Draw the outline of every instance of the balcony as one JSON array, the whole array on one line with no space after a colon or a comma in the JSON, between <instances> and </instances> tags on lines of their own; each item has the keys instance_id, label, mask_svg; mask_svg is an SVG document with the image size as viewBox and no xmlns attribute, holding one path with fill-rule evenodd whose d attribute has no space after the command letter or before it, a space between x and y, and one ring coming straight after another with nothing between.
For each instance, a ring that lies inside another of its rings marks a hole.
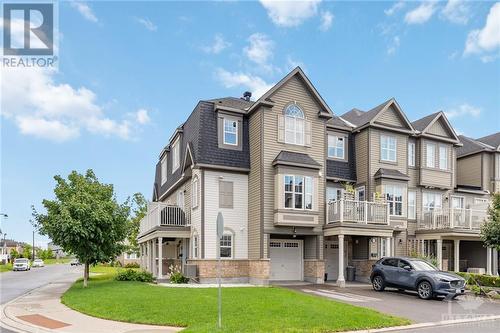
<instances>
[{"instance_id":1,"label":"balcony","mask_svg":"<svg viewBox=\"0 0 500 333\"><path fill-rule=\"evenodd\" d=\"M143 235L147 232L159 226L174 227L189 227L191 223L191 217L189 212L185 212L182 208L174 205L170 205L160 202L152 202L148 203L147 214L140 222L139 235Z\"/></svg>"},{"instance_id":2,"label":"balcony","mask_svg":"<svg viewBox=\"0 0 500 333\"><path fill-rule=\"evenodd\" d=\"M358 200L339 199L341 200L330 201L328 204L328 217L327 224L336 223L350 223L372 225L390 225L389 211L389 207L387 203L379 202L357 201Z\"/></svg>"},{"instance_id":3,"label":"balcony","mask_svg":"<svg viewBox=\"0 0 500 333\"><path fill-rule=\"evenodd\" d=\"M423 212L423 216L418 225L418 229L423 230L440 230L445 229L466 230L479 231L487 216L487 210L483 209L473 209L451 208L446 208L442 209L436 209Z\"/></svg>"}]
</instances>

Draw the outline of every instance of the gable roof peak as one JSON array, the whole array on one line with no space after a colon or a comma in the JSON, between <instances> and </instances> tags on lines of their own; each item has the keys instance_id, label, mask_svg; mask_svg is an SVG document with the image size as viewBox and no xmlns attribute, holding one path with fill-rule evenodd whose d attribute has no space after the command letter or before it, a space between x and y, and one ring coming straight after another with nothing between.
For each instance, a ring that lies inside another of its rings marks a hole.
<instances>
[{"instance_id":1,"label":"gable roof peak","mask_svg":"<svg viewBox=\"0 0 500 333\"><path fill-rule=\"evenodd\" d=\"M483 143L493 147L498 150L500 149L500 132L498 132L491 134L477 139L478 142L479 141Z\"/></svg>"}]
</instances>

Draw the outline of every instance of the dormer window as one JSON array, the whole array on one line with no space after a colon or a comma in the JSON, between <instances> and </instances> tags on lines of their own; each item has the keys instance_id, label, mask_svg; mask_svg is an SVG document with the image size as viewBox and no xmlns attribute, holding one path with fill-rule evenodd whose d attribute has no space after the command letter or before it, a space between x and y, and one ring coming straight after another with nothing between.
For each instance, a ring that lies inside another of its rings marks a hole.
<instances>
[{"instance_id":1,"label":"dormer window","mask_svg":"<svg viewBox=\"0 0 500 333\"><path fill-rule=\"evenodd\" d=\"M292 144L300 145L304 145L304 114L300 107L294 103L287 106L284 113L285 117L285 143Z\"/></svg>"},{"instance_id":2,"label":"dormer window","mask_svg":"<svg viewBox=\"0 0 500 333\"><path fill-rule=\"evenodd\" d=\"M237 146L238 144L238 121L234 119L232 119L224 118L224 125L223 142L224 144Z\"/></svg>"},{"instance_id":3,"label":"dormer window","mask_svg":"<svg viewBox=\"0 0 500 333\"><path fill-rule=\"evenodd\" d=\"M172 173L173 173L179 168L180 164L180 146L179 142L180 142L179 138L177 138L172 145L172 150L171 148L172 156Z\"/></svg>"}]
</instances>

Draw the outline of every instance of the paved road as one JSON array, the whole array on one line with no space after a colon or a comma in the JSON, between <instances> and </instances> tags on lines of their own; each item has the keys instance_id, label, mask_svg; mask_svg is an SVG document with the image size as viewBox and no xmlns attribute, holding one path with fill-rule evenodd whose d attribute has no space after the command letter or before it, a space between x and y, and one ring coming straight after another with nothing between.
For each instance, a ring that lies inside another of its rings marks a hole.
<instances>
[{"instance_id":1,"label":"paved road","mask_svg":"<svg viewBox=\"0 0 500 333\"><path fill-rule=\"evenodd\" d=\"M56 264L38 268L33 268L29 271L9 272L0 273L0 304L6 303L13 299L26 293L31 290L49 283L55 283L63 281L73 281L82 275L82 267L72 267L68 264Z\"/></svg>"}]
</instances>

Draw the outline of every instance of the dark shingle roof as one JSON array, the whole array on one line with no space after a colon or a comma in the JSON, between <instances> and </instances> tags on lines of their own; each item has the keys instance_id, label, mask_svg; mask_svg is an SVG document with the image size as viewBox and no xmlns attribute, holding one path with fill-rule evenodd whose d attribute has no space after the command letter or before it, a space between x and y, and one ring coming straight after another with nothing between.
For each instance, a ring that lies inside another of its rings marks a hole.
<instances>
[{"instance_id":1,"label":"dark shingle roof","mask_svg":"<svg viewBox=\"0 0 500 333\"><path fill-rule=\"evenodd\" d=\"M489 146L484 143L462 135L459 136L460 141L463 145L457 149L457 156L459 157L470 154L483 151L493 151L492 147Z\"/></svg>"},{"instance_id":2,"label":"dark shingle roof","mask_svg":"<svg viewBox=\"0 0 500 333\"><path fill-rule=\"evenodd\" d=\"M246 111L246 110L252 106L254 102L252 101L247 101L243 99L234 97L222 97L224 98L219 98L207 100L209 102L211 102L215 104L215 105L219 105L238 109Z\"/></svg>"},{"instance_id":3,"label":"dark shingle roof","mask_svg":"<svg viewBox=\"0 0 500 333\"><path fill-rule=\"evenodd\" d=\"M312 168L319 169L321 165L308 155L306 154L287 151L281 151L276 157L273 162L273 165L282 164L302 165L311 167Z\"/></svg>"},{"instance_id":4,"label":"dark shingle roof","mask_svg":"<svg viewBox=\"0 0 500 333\"><path fill-rule=\"evenodd\" d=\"M351 126L345 121L339 117L335 116L332 117L332 118L327 121L327 126L330 126L347 130L351 131L353 127Z\"/></svg>"},{"instance_id":5,"label":"dark shingle roof","mask_svg":"<svg viewBox=\"0 0 500 333\"><path fill-rule=\"evenodd\" d=\"M402 180L409 180L409 176L408 176L397 170L391 169L381 168L375 173L374 177L375 179L382 178L386 178Z\"/></svg>"},{"instance_id":6,"label":"dark shingle roof","mask_svg":"<svg viewBox=\"0 0 500 333\"><path fill-rule=\"evenodd\" d=\"M370 110L366 112L362 111L358 109L353 109L345 114L341 115L342 118L351 123L359 127L364 125L368 123L383 109L390 103L394 100L392 98Z\"/></svg>"},{"instance_id":7,"label":"dark shingle roof","mask_svg":"<svg viewBox=\"0 0 500 333\"><path fill-rule=\"evenodd\" d=\"M478 139L476 140L491 146L496 149L500 146L500 132L498 132L493 134L492 134Z\"/></svg>"},{"instance_id":8,"label":"dark shingle roof","mask_svg":"<svg viewBox=\"0 0 500 333\"><path fill-rule=\"evenodd\" d=\"M430 124L439 113L440 112L435 112L435 113L428 115L415 121L411 123L414 129L415 129L421 132L422 131Z\"/></svg>"}]
</instances>

